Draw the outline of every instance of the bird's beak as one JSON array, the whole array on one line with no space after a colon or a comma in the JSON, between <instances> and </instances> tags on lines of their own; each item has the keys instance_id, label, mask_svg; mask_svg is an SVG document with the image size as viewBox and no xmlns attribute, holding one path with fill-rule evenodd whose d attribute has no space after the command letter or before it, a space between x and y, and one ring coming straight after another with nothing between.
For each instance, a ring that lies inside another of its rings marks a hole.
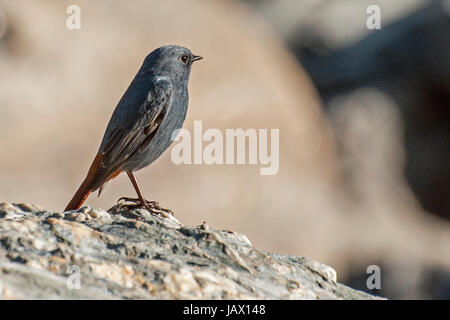
<instances>
[{"instance_id":1,"label":"bird's beak","mask_svg":"<svg viewBox=\"0 0 450 320\"><path fill-rule=\"evenodd\" d=\"M193 56L193 61L197 61L203 59L203 57L202 56L194 55Z\"/></svg>"}]
</instances>

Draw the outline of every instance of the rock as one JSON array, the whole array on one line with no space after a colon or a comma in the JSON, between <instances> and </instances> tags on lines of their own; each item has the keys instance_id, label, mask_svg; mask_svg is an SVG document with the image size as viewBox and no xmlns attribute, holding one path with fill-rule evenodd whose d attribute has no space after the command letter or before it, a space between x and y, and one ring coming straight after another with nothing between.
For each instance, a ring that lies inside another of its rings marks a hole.
<instances>
[{"instance_id":1,"label":"rock","mask_svg":"<svg viewBox=\"0 0 450 320\"><path fill-rule=\"evenodd\" d=\"M352 289L336 282L336 272L326 265L300 257L273 254L254 248L245 236L229 231L216 230L204 223L197 227L185 227L174 217L165 219L152 216L143 210L122 210L116 206L107 211L86 207L77 211L53 212L32 205L4 203L0 205L0 298L5 299L210 299L372 299L377 298Z\"/></svg>"}]
</instances>

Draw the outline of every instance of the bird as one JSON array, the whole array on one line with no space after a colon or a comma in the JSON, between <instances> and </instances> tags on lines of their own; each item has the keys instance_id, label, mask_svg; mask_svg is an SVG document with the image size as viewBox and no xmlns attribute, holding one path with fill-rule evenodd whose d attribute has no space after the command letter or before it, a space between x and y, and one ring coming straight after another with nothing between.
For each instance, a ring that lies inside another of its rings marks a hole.
<instances>
[{"instance_id":1,"label":"bird","mask_svg":"<svg viewBox=\"0 0 450 320\"><path fill-rule=\"evenodd\" d=\"M160 207L158 202L145 200L135 177L134 172L152 164L173 142L173 133L181 128L186 117L189 99L188 92L188 83L192 64L204 57L192 53L188 48L176 45L167 45L158 48L148 54L145 58L139 70L115 108L106 129L97 153L89 169L86 177L66 207L64 211L78 210L86 200L90 193L98 190L98 197L108 182L123 172L127 174L137 194L137 198L121 197L118 201L124 200L128 202L127 208L141 207L148 210L151 214L167 216L174 213L170 210Z\"/></svg>"}]
</instances>

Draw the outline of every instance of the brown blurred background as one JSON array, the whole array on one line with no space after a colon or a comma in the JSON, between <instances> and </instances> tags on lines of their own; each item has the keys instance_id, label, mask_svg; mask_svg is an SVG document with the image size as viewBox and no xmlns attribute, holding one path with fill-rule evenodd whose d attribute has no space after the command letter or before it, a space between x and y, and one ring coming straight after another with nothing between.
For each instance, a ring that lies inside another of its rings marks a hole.
<instances>
[{"instance_id":1,"label":"brown blurred background","mask_svg":"<svg viewBox=\"0 0 450 320\"><path fill-rule=\"evenodd\" d=\"M151 166L136 174L147 198L158 200L187 225L197 225L205 221L216 228L229 229L246 234L256 247L280 253L305 256L327 263L337 270L339 280L366 291L367 267L375 263L382 268L381 289L371 292L391 298L450 299L450 1L323 1L310 0L244 1L171 0L167 1L54 1L9 0L0 2L0 201L32 203L55 210L63 209L83 179L95 154L112 111L148 52L163 44L181 44L206 58L192 69L190 84L190 104L185 128L192 129L194 120L203 120L203 128L280 128L280 170L276 176L261 176L256 165L174 165L170 159L170 150ZM93 193L86 204L107 209L121 196L135 196L126 175L109 183L99 199ZM81 30L66 29L67 8L71 3L81 7ZM367 7L375 4L381 8L381 30L370 30L366 27Z\"/></svg>"}]
</instances>

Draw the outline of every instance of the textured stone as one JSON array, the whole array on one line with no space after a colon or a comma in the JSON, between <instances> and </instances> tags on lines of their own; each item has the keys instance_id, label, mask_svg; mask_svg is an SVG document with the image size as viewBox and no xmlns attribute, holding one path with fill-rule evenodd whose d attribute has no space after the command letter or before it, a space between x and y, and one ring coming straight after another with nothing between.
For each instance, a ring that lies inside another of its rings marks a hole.
<instances>
[{"instance_id":1,"label":"textured stone","mask_svg":"<svg viewBox=\"0 0 450 320\"><path fill-rule=\"evenodd\" d=\"M175 217L165 218L153 217L143 210L127 211L114 207L107 211L87 207L64 213L47 211L32 205L1 203L0 208L0 298L9 299L174 299L370 299L374 297L347 287L336 282L336 272L326 265L300 257L273 254L254 248L245 236L229 231L216 230L204 223L197 227L185 227Z\"/></svg>"}]
</instances>

